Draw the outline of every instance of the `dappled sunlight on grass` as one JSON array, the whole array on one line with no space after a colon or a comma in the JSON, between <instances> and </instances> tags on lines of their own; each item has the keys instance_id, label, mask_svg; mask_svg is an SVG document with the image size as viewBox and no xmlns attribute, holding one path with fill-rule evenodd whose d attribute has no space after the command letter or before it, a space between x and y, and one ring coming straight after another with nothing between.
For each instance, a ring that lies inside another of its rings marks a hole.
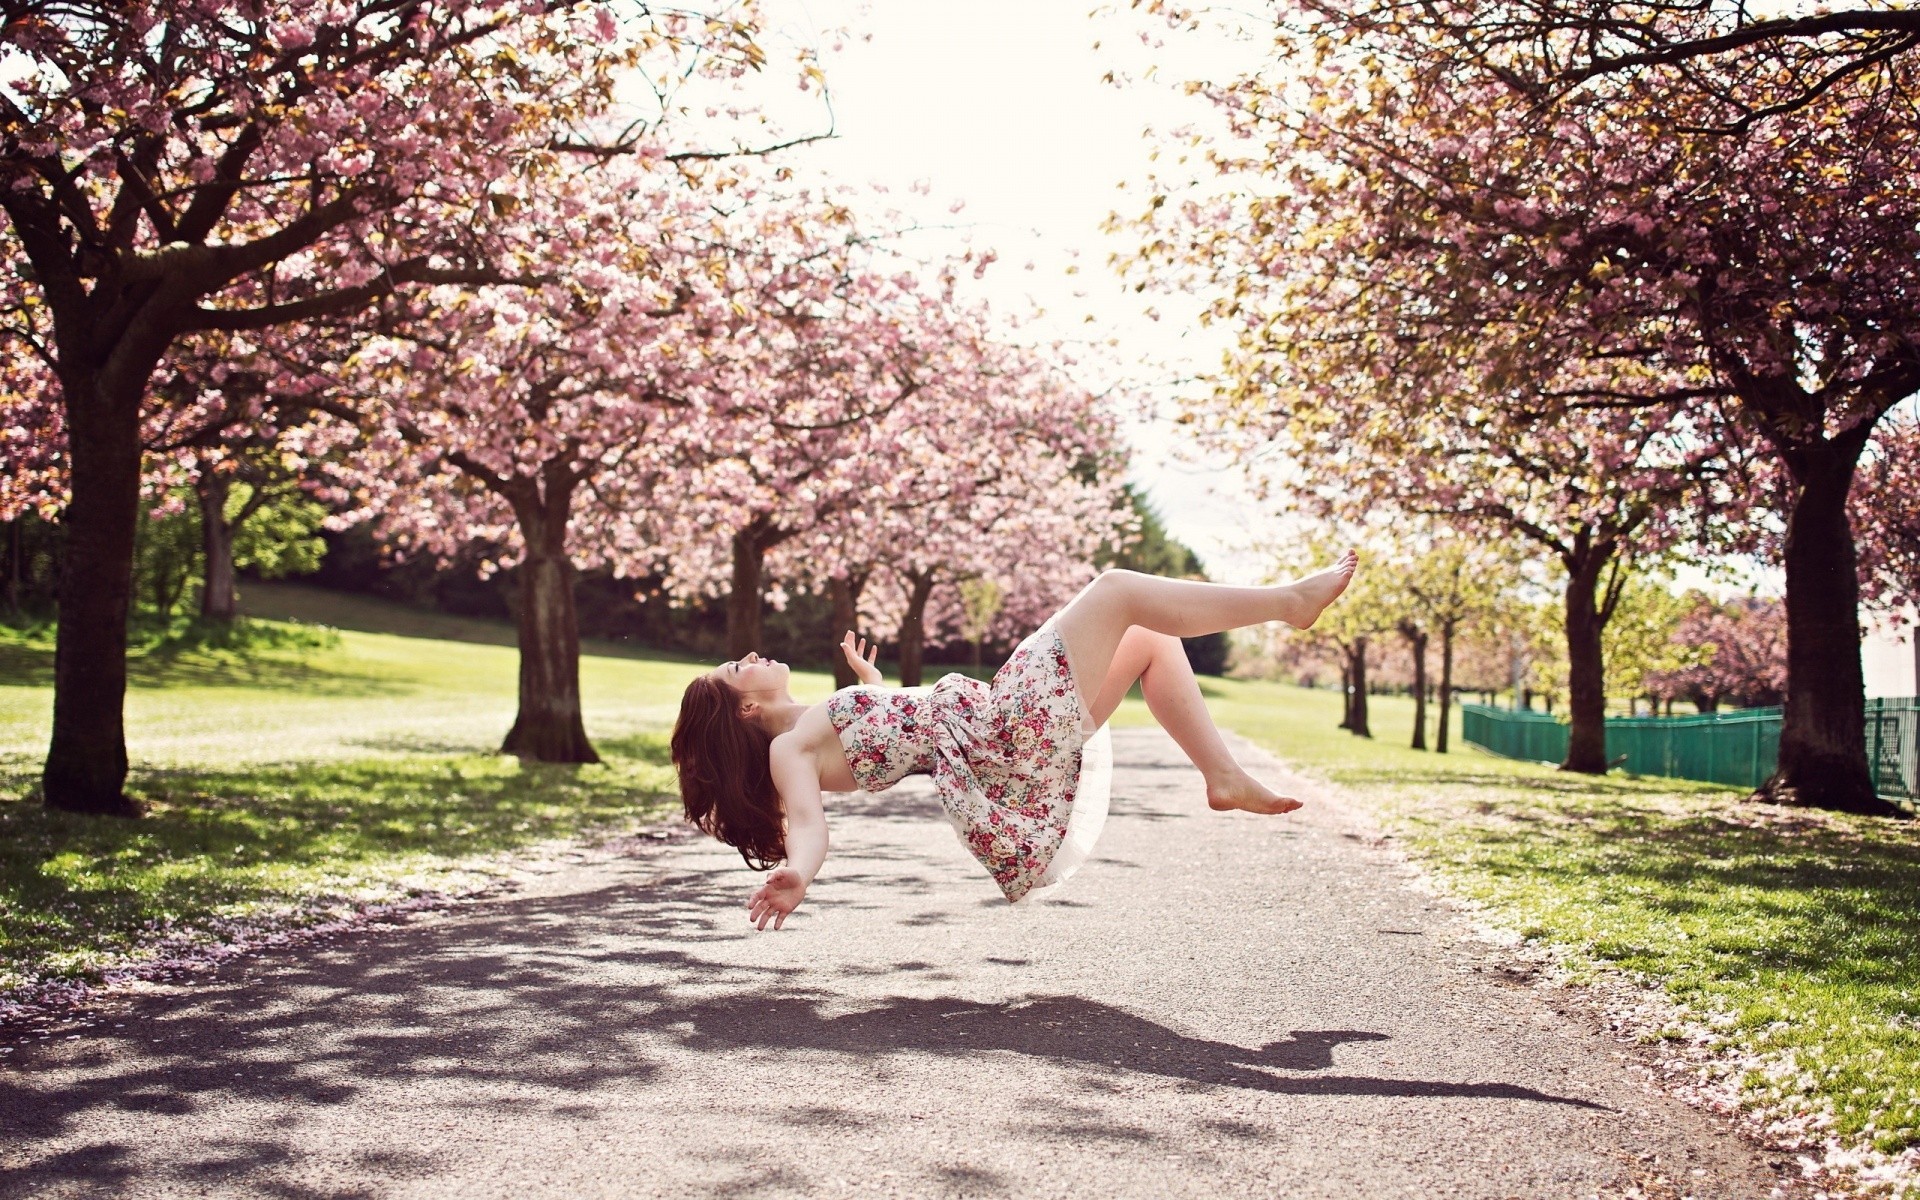
<instances>
[{"instance_id":1,"label":"dappled sunlight on grass","mask_svg":"<svg viewBox=\"0 0 1920 1200\"><path fill-rule=\"evenodd\" d=\"M582 684L588 726L606 762L595 767L542 766L492 754L513 720L518 664L507 625L418 614L421 633L458 622L464 641L256 621L245 636L223 643L217 635L165 644L134 659L126 710L133 793L148 809L136 822L46 812L35 793L51 715L51 645L46 632L0 636L0 869L0 988L31 978L88 977L166 942L224 939L238 930L422 889L474 886L489 859L541 842L672 817L678 808L665 737L684 683L706 665L635 655L582 658ZM394 615L395 605L347 604L367 625ZM831 691L825 676L796 675L795 690ZM317 613L326 614L326 595L295 589Z\"/></svg>"},{"instance_id":2,"label":"dappled sunlight on grass","mask_svg":"<svg viewBox=\"0 0 1920 1200\"><path fill-rule=\"evenodd\" d=\"M603 765L572 767L529 764L498 756L379 759L228 770L137 771L130 789L143 800L148 813L137 822L54 813L31 801L0 803L0 987L37 975L85 974L163 933L189 932L316 901L363 898L431 885L435 878L532 843L671 816L674 785L663 734L623 738Z\"/></svg>"},{"instance_id":3,"label":"dappled sunlight on grass","mask_svg":"<svg viewBox=\"0 0 1920 1200\"><path fill-rule=\"evenodd\" d=\"M1688 781L1571 775L1537 764L1509 762L1460 746L1449 756L1409 750L1411 703L1403 698L1376 698L1372 742L1337 730L1338 695L1272 684L1222 680L1210 707L1221 721L1364 804L1417 858L1523 935L1559 946L1575 974L1613 967L1662 984L1675 1000L1703 1014L1725 1014L1719 1031L1730 1054L1753 1065L1746 1084L1756 1102L1833 1107L1836 1132L1894 1151L1920 1143L1920 904L1920 823L1749 803L1744 793Z\"/></svg>"}]
</instances>

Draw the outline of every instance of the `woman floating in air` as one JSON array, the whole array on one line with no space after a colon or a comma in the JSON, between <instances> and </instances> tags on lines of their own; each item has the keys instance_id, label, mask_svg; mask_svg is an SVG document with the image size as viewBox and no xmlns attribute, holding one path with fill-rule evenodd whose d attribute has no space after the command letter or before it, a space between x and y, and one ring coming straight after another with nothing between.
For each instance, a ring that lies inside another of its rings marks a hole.
<instances>
[{"instance_id":1,"label":"woman floating in air","mask_svg":"<svg viewBox=\"0 0 1920 1200\"><path fill-rule=\"evenodd\" d=\"M750 867L773 872L749 900L750 921L777 929L797 907L828 853L824 792L883 791L911 773L931 774L948 817L1011 902L1066 879L1089 854L1106 813L1110 758L1104 724L1137 680L1150 710L1204 776L1209 807L1281 815L1301 806L1258 783L1236 763L1208 714L1179 639L1277 620L1305 630L1347 586L1358 564L1351 551L1332 567L1287 585L1244 587L1168 579L1121 570L1104 572L1021 644L989 683L951 673L927 689L884 688L871 651L849 631L840 647L862 682L809 707L790 698L787 665L751 653L699 677L687 688L671 743L686 814L697 827L739 850Z\"/></svg>"}]
</instances>

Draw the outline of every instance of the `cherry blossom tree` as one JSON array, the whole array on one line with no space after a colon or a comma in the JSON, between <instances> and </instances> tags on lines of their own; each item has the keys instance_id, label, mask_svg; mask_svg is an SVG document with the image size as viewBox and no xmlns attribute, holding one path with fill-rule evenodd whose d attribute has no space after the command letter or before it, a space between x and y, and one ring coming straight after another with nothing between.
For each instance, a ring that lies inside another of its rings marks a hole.
<instances>
[{"instance_id":1,"label":"cherry blossom tree","mask_svg":"<svg viewBox=\"0 0 1920 1200\"><path fill-rule=\"evenodd\" d=\"M680 488L683 504L657 531L669 551L666 583L681 598L726 595L729 654L741 655L760 645L768 552L824 523L866 506L876 489L885 494L883 453L893 432L936 420L926 389L943 379L970 377L968 361L978 348L977 334L956 317L946 287L925 288L911 273L880 268L885 258L857 228L803 219L778 201L754 204L742 217L750 235L738 237L724 267L743 320L718 355L729 382L714 386L714 418Z\"/></svg>"},{"instance_id":2,"label":"cherry blossom tree","mask_svg":"<svg viewBox=\"0 0 1920 1200\"><path fill-rule=\"evenodd\" d=\"M351 433L314 405L329 389L342 349L330 363L315 355L316 346L340 344L309 329L296 356L284 350L279 329L250 334L205 333L183 338L153 377L141 415L142 494L147 502L166 508L176 492L191 489L199 511L202 620L230 623L236 613L234 538L247 521L320 482L307 468L307 457L329 443L338 445ZM67 444L57 381L41 360L23 356L14 360L15 385L0 394L0 416L10 436L6 459L11 469L0 489L0 517L11 519L29 510L53 520L68 503Z\"/></svg>"},{"instance_id":3,"label":"cherry blossom tree","mask_svg":"<svg viewBox=\"0 0 1920 1200\"><path fill-rule=\"evenodd\" d=\"M1804 109L1837 84L1920 49L1920 13L1897 6L1858 4L1801 11L1749 5L1703 5L1687 0L1634 0L1599 8L1573 0L1516 0L1500 5L1422 5L1412 20L1437 26L1457 53L1471 58L1537 104L1552 101L1595 80L1662 69L1662 83L1692 99L1713 101L1721 115L1707 128L1738 134L1765 120ZM1398 35L1410 18L1405 0L1372 0L1354 5L1305 0L1305 7L1363 35ZM1758 102L1738 81L1770 76L1772 94Z\"/></svg>"},{"instance_id":4,"label":"cherry blossom tree","mask_svg":"<svg viewBox=\"0 0 1920 1200\"><path fill-rule=\"evenodd\" d=\"M1920 417L1910 413L1888 419L1877 431L1854 482L1851 504L1852 521L1859 540L1861 585L1864 598L1875 608L1890 612L1920 607Z\"/></svg>"},{"instance_id":5,"label":"cherry blossom tree","mask_svg":"<svg viewBox=\"0 0 1920 1200\"><path fill-rule=\"evenodd\" d=\"M491 281L524 268L494 260L488 240L491 192L607 109L617 74L654 57L680 62L709 43L742 46L751 28L666 16L624 33L608 12L584 6L508 5L477 0L272 0L242 8L209 0L164 0L135 6L84 1L10 15L3 34L15 67L1 93L0 197L7 257L30 267L13 271L8 333L43 361L58 385L71 495L63 513L68 551L61 589L53 734L42 782L49 807L130 815L122 713L130 568L141 474L141 417L153 373L179 338L198 332L245 332L349 312L407 285Z\"/></svg>"},{"instance_id":6,"label":"cherry blossom tree","mask_svg":"<svg viewBox=\"0 0 1920 1200\"><path fill-rule=\"evenodd\" d=\"M363 437L341 472L354 501L342 521L369 520L393 546L446 560L477 549L483 570L514 569L520 666L518 712L502 751L549 763L599 761L586 735L581 706L575 580L579 570L609 565L617 576L643 574L658 562L652 520L663 493L714 430L713 361L739 328L728 294L711 283L724 275L728 245L716 235L712 195L669 174L625 161L550 179L518 205L502 232L521 258L564 266L539 286L439 287L392 301L381 313L378 333L355 351L340 396Z\"/></svg>"},{"instance_id":7,"label":"cherry blossom tree","mask_svg":"<svg viewBox=\"0 0 1920 1200\"><path fill-rule=\"evenodd\" d=\"M1248 212L1270 254L1247 254L1232 229L1189 257L1215 250L1232 286L1217 315L1245 316L1267 290L1267 269L1303 282L1292 294L1305 306L1315 279L1342 321L1333 336L1303 335L1312 348L1336 340L1390 381L1419 383L1475 361L1491 404L1512 420L1556 427L1575 411L1617 412L1656 424L1679 409L1697 426L1753 441L1781 466L1791 672L1779 770L1764 792L1833 807L1883 812L1864 762L1854 545L1844 506L1855 464L1878 419L1920 384L1920 186L1909 169L1920 133L1910 102L1912 62L1900 56L1795 93L1796 78L1729 75L1717 89L1679 86L1667 70L1600 76L1547 104L1514 80L1539 65L1534 47L1515 42L1496 63L1461 45L1456 30L1496 11L1473 1L1391 25L1355 25L1330 8L1279 28L1274 67L1216 89L1238 139L1214 155L1220 166L1249 180ZM1740 129L1741 113L1764 113L1784 99L1789 107ZM1464 410L1474 394L1444 390Z\"/></svg>"},{"instance_id":8,"label":"cherry blossom tree","mask_svg":"<svg viewBox=\"0 0 1920 1200\"><path fill-rule=\"evenodd\" d=\"M1130 519L1117 489L1125 467L1107 402L1077 386L1059 347L1021 345L1008 325L991 338L987 312L977 309L966 314L972 349L904 408L866 431L874 438L858 503L828 514L771 560L775 576L796 590L825 590L834 600L836 620L897 643L903 680L919 681L926 637L958 629L966 617L957 584L970 580L990 581L998 590L999 604L981 637L1028 632L1092 577L1095 557L1129 535ZM856 623L862 594L868 595L867 620Z\"/></svg>"},{"instance_id":9,"label":"cherry blossom tree","mask_svg":"<svg viewBox=\"0 0 1920 1200\"><path fill-rule=\"evenodd\" d=\"M1783 604L1778 600L1749 597L1720 602L1696 593L1689 608L1669 632L1670 643L1685 661L1675 666L1649 672L1646 678L1648 693L1662 700L1686 699L1701 712L1715 712L1723 701L1747 707L1781 703L1787 680L1787 626Z\"/></svg>"},{"instance_id":10,"label":"cherry blossom tree","mask_svg":"<svg viewBox=\"0 0 1920 1200\"><path fill-rule=\"evenodd\" d=\"M715 433L689 484L690 510L665 533L674 543L667 584L679 596L727 595L730 653L755 649L769 582L777 604L789 590L826 591L844 620L855 616L863 589L881 573L909 574L904 652L908 676L916 673L920 615L939 582L981 572L944 549L982 518L973 501L1017 485L1027 490L1111 449L1111 426L1087 395L1069 385L1058 351L1021 345L1017 324L955 296L954 273L966 260L913 268L881 241L850 231L835 246L815 246L782 217L776 233L757 238L765 253L733 257L754 311L729 352L744 384L730 391L726 434ZM1008 591L1009 612L1021 608L1024 591Z\"/></svg>"},{"instance_id":11,"label":"cherry blossom tree","mask_svg":"<svg viewBox=\"0 0 1920 1200\"><path fill-rule=\"evenodd\" d=\"M249 334L205 333L181 339L156 373L149 392L143 436L148 492L161 493L171 486L190 486L197 505L200 536L201 620L216 623L231 623L237 615L235 538L249 521L324 488L325 480L314 460L345 448L355 431L329 410L328 399L351 343L345 330L307 326L294 338L282 327Z\"/></svg>"}]
</instances>

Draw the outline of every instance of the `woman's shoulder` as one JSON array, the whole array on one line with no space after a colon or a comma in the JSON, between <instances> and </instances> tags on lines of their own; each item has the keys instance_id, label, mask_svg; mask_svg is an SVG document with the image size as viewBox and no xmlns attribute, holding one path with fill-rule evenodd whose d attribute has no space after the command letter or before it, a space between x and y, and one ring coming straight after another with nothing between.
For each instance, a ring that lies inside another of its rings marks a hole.
<instances>
[{"instance_id":1,"label":"woman's shoulder","mask_svg":"<svg viewBox=\"0 0 1920 1200\"><path fill-rule=\"evenodd\" d=\"M773 739L774 748L784 745L810 751L822 744L830 741L837 742L837 729L830 710L831 698L826 702L814 704L801 713L791 728Z\"/></svg>"}]
</instances>

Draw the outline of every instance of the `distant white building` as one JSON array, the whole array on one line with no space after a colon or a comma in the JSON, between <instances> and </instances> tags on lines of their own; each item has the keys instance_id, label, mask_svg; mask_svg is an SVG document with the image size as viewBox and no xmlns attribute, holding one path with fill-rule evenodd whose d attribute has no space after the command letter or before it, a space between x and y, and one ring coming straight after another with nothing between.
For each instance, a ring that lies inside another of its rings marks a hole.
<instances>
[{"instance_id":1,"label":"distant white building","mask_svg":"<svg viewBox=\"0 0 1920 1200\"><path fill-rule=\"evenodd\" d=\"M1920 639L1917 634L1915 614L1908 613L1906 620L1877 619L1869 623L1867 634L1862 643L1862 659L1865 681L1865 692L1868 697L1906 697L1920 695Z\"/></svg>"}]
</instances>

